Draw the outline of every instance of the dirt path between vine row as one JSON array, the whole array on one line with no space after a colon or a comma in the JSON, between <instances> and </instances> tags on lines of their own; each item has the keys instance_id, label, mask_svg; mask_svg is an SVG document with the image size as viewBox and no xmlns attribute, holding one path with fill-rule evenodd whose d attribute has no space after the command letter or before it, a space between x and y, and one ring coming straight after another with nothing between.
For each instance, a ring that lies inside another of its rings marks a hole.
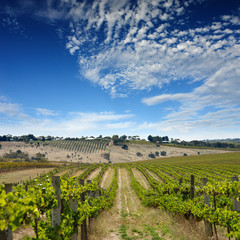
<instances>
[{"instance_id":1,"label":"dirt path between vine row","mask_svg":"<svg viewBox=\"0 0 240 240\"><path fill-rule=\"evenodd\" d=\"M158 235L159 239L162 234L157 227L158 222L157 215L159 214L157 209L146 208L142 206L140 201L135 192L131 186L131 178L129 173L127 169L123 168L118 168L118 189L116 198L114 206L108 211L102 212L97 218L93 219L89 233L89 240L110 240L133 239L152 239ZM165 238L161 238L163 240L168 240L169 239L166 234ZM138 178L141 178L140 173Z\"/></svg>"},{"instance_id":2,"label":"dirt path between vine row","mask_svg":"<svg viewBox=\"0 0 240 240\"><path fill-rule=\"evenodd\" d=\"M84 179L87 180L92 180L98 175L101 170L101 168L98 168L94 170Z\"/></svg>"},{"instance_id":3,"label":"dirt path between vine row","mask_svg":"<svg viewBox=\"0 0 240 240\"><path fill-rule=\"evenodd\" d=\"M92 220L88 233L88 240L104 240L141 239L148 240L152 239L167 240L206 240L204 226L204 222L198 223L191 221L191 222L181 217L174 217L166 212L156 208L144 207L141 203L135 192L131 186L131 178L127 169L123 168L118 168L118 188L114 206L109 211L104 211L97 217ZM142 185L149 186L146 179L140 171L134 169L134 174ZM106 173L106 180L110 176L110 172ZM226 238L218 238L222 240Z\"/></svg>"},{"instance_id":4,"label":"dirt path between vine row","mask_svg":"<svg viewBox=\"0 0 240 240\"><path fill-rule=\"evenodd\" d=\"M104 172L104 173L102 178L100 182L100 187L104 189L107 189L110 185L112 181L114 174L114 169L110 167Z\"/></svg>"},{"instance_id":5,"label":"dirt path between vine row","mask_svg":"<svg viewBox=\"0 0 240 240\"><path fill-rule=\"evenodd\" d=\"M150 183L148 182L146 178L141 171L135 168L132 168L132 171L134 176L142 186L146 189L150 189L151 187Z\"/></svg>"},{"instance_id":6,"label":"dirt path between vine row","mask_svg":"<svg viewBox=\"0 0 240 240\"><path fill-rule=\"evenodd\" d=\"M79 177L85 170L86 172L86 168L84 169L79 170L72 175L72 177Z\"/></svg>"},{"instance_id":7,"label":"dirt path between vine row","mask_svg":"<svg viewBox=\"0 0 240 240\"><path fill-rule=\"evenodd\" d=\"M157 174L152 171L148 169L147 170L146 169L147 173L157 181L161 183L163 183L163 181Z\"/></svg>"}]
</instances>

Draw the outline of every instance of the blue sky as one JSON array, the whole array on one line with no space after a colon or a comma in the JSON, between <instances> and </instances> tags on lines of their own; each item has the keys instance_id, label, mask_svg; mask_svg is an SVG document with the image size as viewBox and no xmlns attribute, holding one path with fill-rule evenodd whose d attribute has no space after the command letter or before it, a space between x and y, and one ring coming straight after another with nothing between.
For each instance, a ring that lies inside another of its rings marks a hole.
<instances>
[{"instance_id":1,"label":"blue sky","mask_svg":"<svg viewBox=\"0 0 240 240\"><path fill-rule=\"evenodd\" d=\"M1 0L0 5L0 135L6 134L19 135L28 134L79 137L83 136L136 135L146 138L149 134L179 138L183 140L227 138L239 138L240 128L240 2L235 0L143 0L135 1L121 0L80 0L40 0Z\"/></svg>"}]
</instances>

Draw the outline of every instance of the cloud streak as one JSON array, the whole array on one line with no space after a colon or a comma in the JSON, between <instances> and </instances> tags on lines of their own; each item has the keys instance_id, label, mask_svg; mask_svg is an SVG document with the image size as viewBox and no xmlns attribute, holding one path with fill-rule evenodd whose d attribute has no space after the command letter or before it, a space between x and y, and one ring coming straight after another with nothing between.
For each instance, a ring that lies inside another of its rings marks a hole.
<instances>
[{"instance_id":1,"label":"cloud streak","mask_svg":"<svg viewBox=\"0 0 240 240\"><path fill-rule=\"evenodd\" d=\"M32 15L53 22L69 21L70 31L67 37L66 47L72 55L77 55L81 75L96 85L107 91L114 97L125 97L134 90L150 90L156 87L161 89L165 85L171 82L191 80L204 82L227 64L231 64L233 72L237 68L231 63L240 57L240 45L239 39L240 32L238 28L240 21L238 8L235 15L227 15L217 16L211 23L198 22L190 24L189 16L191 6L202 4L205 0L188 0L184 1L162 0L150 1L146 0L128 1L107 0L93 1L59 0L57 6L54 0L40 2ZM33 9L36 3L29 1L16 11L21 12L27 9Z\"/></svg>"},{"instance_id":2,"label":"cloud streak","mask_svg":"<svg viewBox=\"0 0 240 240\"><path fill-rule=\"evenodd\" d=\"M24 113L24 109L18 104L10 102L4 98L0 98L0 135L7 134L20 135L32 133L36 135L47 135L70 136L75 137L85 135L92 135L94 136L109 132L112 134L119 131L123 131L135 125L135 123L131 121L135 115L129 113L119 114L112 112L70 112L66 114L60 114L60 112L41 108L37 108L37 118ZM56 118L53 116L59 116Z\"/></svg>"},{"instance_id":3,"label":"cloud streak","mask_svg":"<svg viewBox=\"0 0 240 240\"><path fill-rule=\"evenodd\" d=\"M164 94L156 96L142 99L142 102L147 105L150 106L154 105L168 101L177 101L182 103L182 108L188 108L193 105L197 110L200 110L207 106L218 107L218 108L225 107L233 107L239 105L240 97L239 78L240 80L240 70L234 67L238 65L239 59L235 59L230 63L228 63L209 77L200 87L195 88L192 92L186 93L168 94Z\"/></svg>"},{"instance_id":4,"label":"cloud streak","mask_svg":"<svg viewBox=\"0 0 240 240\"><path fill-rule=\"evenodd\" d=\"M51 116L56 116L59 114L54 112L54 111L48 109L38 108L36 110L38 115Z\"/></svg>"},{"instance_id":5,"label":"cloud streak","mask_svg":"<svg viewBox=\"0 0 240 240\"><path fill-rule=\"evenodd\" d=\"M39 108L45 114L43 119L42 114L33 117L25 113L23 108L19 104L11 103L0 97L0 135L8 134L19 135L23 135L31 133L35 135L48 135L70 137L91 136L106 135L111 136L114 134L139 135L143 138L147 138L148 134L153 134L167 135L174 138L179 138L187 140L196 139L196 135L200 139L213 138L220 137L220 138L232 136L233 137L238 137L238 131L240 123L240 106L233 108L213 108L208 112L203 114L199 112L201 108L197 105L187 107L186 101L181 107L181 111L172 111L161 120L155 121L150 121L136 122L136 116L128 111L122 114L107 111L105 112L71 112L64 114L57 111L50 111L50 113L54 113L58 112L58 117L56 118L45 109Z\"/></svg>"}]
</instances>

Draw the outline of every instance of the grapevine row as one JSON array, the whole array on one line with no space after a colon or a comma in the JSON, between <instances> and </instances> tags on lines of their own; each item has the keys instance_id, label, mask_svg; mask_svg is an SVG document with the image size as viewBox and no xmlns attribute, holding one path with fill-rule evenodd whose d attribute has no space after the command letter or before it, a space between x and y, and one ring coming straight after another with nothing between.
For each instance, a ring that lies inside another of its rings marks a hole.
<instances>
[{"instance_id":1,"label":"grapevine row","mask_svg":"<svg viewBox=\"0 0 240 240\"><path fill-rule=\"evenodd\" d=\"M106 147L109 143L109 141L101 140L96 141L88 140L74 140L76 141L70 140L57 140L53 141L50 141L49 144L50 146L55 147L61 149L65 149L69 151L71 151L83 153L98 153L103 151L106 150Z\"/></svg>"},{"instance_id":2,"label":"grapevine row","mask_svg":"<svg viewBox=\"0 0 240 240\"><path fill-rule=\"evenodd\" d=\"M98 183L100 180L102 175L108 166L104 166L99 174L91 184L81 185L78 178L75 177L71 178L68 174L61 176L61 199L62 203L61 214L61 224L55 227L52 226L52 209L55 209L59 205L55 196L55 190L52 185L49 177L39 180L35 180L35 184L28 187L28 191L26 191L23 185L20 185L13 187L13 191L6 193L4 185L0 185L0 231L10 230L12 231L21 226L28 224L30 224L34 230L37 238L42 239L57 239L60 234L60 239L70 239L75 226L81 225L86 218L96 216L101 209L107 209L113 205L113 202L116 195L117 183L117 169L115 166L115 173L111 184L108 189L104 190L98 187ZM102 193L96 198L92 197L88 197L84 201L80 201L80 196L85 193L87 197L89 191L97 192L98 191ZM70 210L70 202L76 200L77 200L77 211ZM86 176L98 166L92 165L95 167L89 167L80 177Z\"/></svg>"},{"instance_id":3,"label":"grapevine row","mask_svg":"<svg viewBox=\"0 0 240 240\"><path fill-rule=\"evenodd\" d=\"M237 200L240 196L240 182L237 181L233 182L229 180L224 180L220 182L209 183L204 187L195 186L195 197L192 199L190 194L191 188L189 181L181 184L173 180L167 181L167 178L164 178L164 183L157 182L149 173L146 169L153 171L161 176L162 173L157 168L150 164L141 165L136 163L135 167L142 172L153 188L148 190L143 187L135 178L130 166L127 167L131 177L131 184L144 205L149 206L157 206L163 209L176 214L181 214L187 217L192 215L199 220L207 220L210 225L213 226L219 225L227 228L228 232L227 236L238 238L240 237L240 212L233 210L233 199ZM204 195L209 197L209 205L204 204ZM199 175L204 176L204 171L200 175L200 171L196 171Z\"/></svg>"}]
</instances>

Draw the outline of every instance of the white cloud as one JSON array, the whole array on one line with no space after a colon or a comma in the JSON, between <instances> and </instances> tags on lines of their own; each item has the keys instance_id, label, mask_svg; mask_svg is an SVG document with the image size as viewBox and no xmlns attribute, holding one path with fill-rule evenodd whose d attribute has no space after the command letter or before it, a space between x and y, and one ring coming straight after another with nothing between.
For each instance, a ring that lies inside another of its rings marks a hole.
<instances>
[{"instance_id":1,"label":"white cloud","mask_svg":"<svg viewBox=\"0 0 240 240\"><path fill-rule=\"evenodd\" d=\"M178 93L180 94L163 94L158 96L147 98L145 98L141 101L149 106L161 103L167 101L183 101L190 98L191 96L193 99L194 95L190 94L184 94Z\"/></svg>"},{"instance_id":2,"label":"white cloud","mask_svg":"<svg viewBox=\"0 0 240 240\"><path fill-rule=\"evenodd\" d=\"M77 19L69 15L75 21L72 25L73 34L69 38L67 46L71 54L76 53L79 55L79 63L82 75L91 81L100 86L114 96L124 96L131 90L148 90L154 87L161 87L165 84L171 81L180 81L184 79L189 78L195 81L202 81L208 78L215 72L222 68L227 63L231 63L237 55L232 53L239 45L239 41L236 34L238 34L236 29L230 29L233 22L234 16L223 16L222 19L229 23L226 27L222 21L215 21L208 25L199 24L197 28L181 30L175 20L179 13L184 14L188 5L195 4L202 1L189 1L183 5L178 1L138 1L134 7L128 1L124 1L122 4L113 6L108 0L98 2L94 2L91 8L86 8L86 4L77 4L75 8L80 9L85 8L88 19L81 19L81 14ZM153 23L156 17L162 18L157 28ZM82 21L88 20L87 29ZM90 50L85 51L88 44ZM94 35L94 45L92 41ZM232 64L233 69L236 67ZM120 35L124 37L119 38Z\"/></svg>"},{"instance_id":3,"label":"white cloud","mask_svg":"<svg viewBox=\"0 0 240 240\"><path fill-rule=\"evenodd\" d=\"M70 115L71 116L75 119L74 121L78 120L76 121L92 122L90 123L95 122L114 121L118 121L119 120L132 118L134 116L131 114L115 114L114 112L110 112L90 113L75 112L71 112Z\"/></svg>"},{"instance_id":4,"label":"white cloud","mask_svg":"<svg viewBox=\"0 0 240 240\"><path fill-rule=\"evenodd\" d=\"M190 110L188 111L184 111L169 115L165 120L157 122L146 122L138 126L137 131L143 135L143 128L146 135L151 134L156 134L156 132L173 137L174 138L179 138L183 140L203 139L226 138L230 136L234 138L239 137L239 131L240 107L234 109L230 108L217 110L213 112L204 114L197 114L193 115Z\"/></svg>"},{"instance_id":5,"label":"white cloud","mask_svg":"<svg viewBox=\"0 0 240 240\"><path fill-rule=\"evenodd\" d=\"M234 25L240 25L240 20L239 16L229 15L226 15L222 16L222 18L224 21L232 23Z\"/></svg>"},{"instance_id":6,"label":"white cloud","mask_svg":"<svg viewBox=\"0 0 240 240\"><path fill-rule=\"evenodd\" d=\"M38 115L50 116L54 116L59 115L53 111L48 109L38 108L36 110Z\"/></svg>"},{"instance_id":7,"label":"white cloud","mask_svg":"<svg viewBox=\"0 0 240 240\"><path fill-rule=\"evenodd\" d=\"M25 34L25 29L13 13L13 12L10 11L8 15L9 16L4 17L1 22L1 25L7 29L8 29L9 32L15 34L19 34L25 37L27 37L26 32Z\"/></svg>"},{"instance_id":8,"label":"white cloud","mask_svg":"<svg viewBox=\"0 0 240 240\"><path fill-rule=\"evenodd\" d=\"M167 101L177 101L181 103L183 108L192 108L191 106L196 107L198 104L197 110L201 110L208 106L218 107L222 107L237 106L240 101L240 86L239 88L240 70L234 67L238 64L239 61L237 57L232 63L229 63L224 66L211 75L200 87L195 88L192 92L186 93L168 94L164 94L156 96L142 99L142 102L150 106L158 104Z\"/></svg>"},{"instance_id":9,"label":"white cloud","mask_svg":"<svg viewBox=\"0 0 240 240\"><path fill-rule=\"evenodd\" d=\"M203 114L199 112L203 106L193 102L194 100L189 93L183 96L177 95L172 97L182 102L181 109L169 110L169 114L162 120L155 121L135 122L135 115L131 113L131 110L127 110L122 114L107 111L105 112L72 112L53 118L49 114L56 112L45 109L37 109L41 112L46 114L44 119L36 117L34 118L29 115L25 114L23 108L18 104L14 103L10 103L0 98L1 105L0 122L0 135L9 134L18 135L22 135L31 133L35 135L48 135L70 137L90 136L91 135L96 136L101 134L105 136L114 134L139 135L146 138L149 134L156 135L167 135L174 138L179 138L187 140L196 139L238 137L239 130L240 106L234 108L230 107L219 107ZM163 100L170 99L171 95L164 95ZM8 118L2 118L1 116L5 116Z\"/></svg>"},{"instance_id":10,"label":"white cloud","mask_svg":"<svg viewBox=\"0 0 240 240\"><path fill-rule=\"evenodd\" d=\"M186 16L189 6L204 2L200 0L195 1L187 0L183 2L179 1L166 0L144 1L140 0L133 2L127 1L108 0L92 1L60 0L57 7L54 0L50 0L43 3L43 7L36 14L52 21L69 19L71 31L67 40L66 47L72 55L77 54L79 58L79 65L81 74L90 81L108 91L115 96L124 96L132 90L148 90L154 87L161 87L171 81L181 81L189 78L195 81L203 81L220 69L227 63L231 63L236 56L235 49L239 48L239 31L233 27L239 24L239 17L235 15L223 15L209 24L198 23L195 28L188 29L186 24L182 27L181 22ZM162 66L157 69L148 66Z\"/></svg>"},{"instance_id":11,"label":"white cloud","mask_svg":"<svg viewBox=\"0 0 240 240\"><path fill-rule=\"evenodd\" d=\"M9 102L3 98L0 98L0 135L7 134L22 135L31 133L37 135L46 135L79 137L83 135L94 135L94 136L108 132L114 133L122 131L136 124L130 120L134 118L134 114L129 113L129 111L123 114L118 114L114 112L71 112L64 115L48 109L37 108L37 117L32 117L24 112L24 109L18 104ZM45 115L43 120L40 115ZM52 116L59 116L56 118L52 118Z\"/></svg>"},{"instance_id":12,"label":"white cloud","mask_svg":"<svg viewBox=\"0 0 240 240\"><path fill-rule=\"evenodd\" d=\"M235 67L240 60L236 59L231 63L228 63L210 76L205 82L204 84L196 88L190 93L164 94L143 99L142 102L147 105L151 106L169 101L179 102L179 107L176 107L174 110L170 109L168 114L164 118L165 120L158 123L145 123L144 127L150 129L155 127L159 131L164 131L181 136L182 133L189 134L188 139L193 132L199 138L213 138L212 134L218 134L222 131L223 136L227 136L226 132L236 137L239 131L240 113L240 86L239 88L240 70L237 68L233 68L232 63ZM235 134L231 129L235 129Z\"/></svg>"},{"instance_id":13,"label":"white cloud","mask_svg":"<svg viewBox=\"0 0 240 240\"><path fill-rule=\"evenodd\" d=\"M0 114L7 115L5 116L13 117L19 119L23 119L28 116L22 112L22 110L21 105L14 103L9 102L7 98L3 97L1 97L0 100Z\"/></svg>"}]
</instances>

